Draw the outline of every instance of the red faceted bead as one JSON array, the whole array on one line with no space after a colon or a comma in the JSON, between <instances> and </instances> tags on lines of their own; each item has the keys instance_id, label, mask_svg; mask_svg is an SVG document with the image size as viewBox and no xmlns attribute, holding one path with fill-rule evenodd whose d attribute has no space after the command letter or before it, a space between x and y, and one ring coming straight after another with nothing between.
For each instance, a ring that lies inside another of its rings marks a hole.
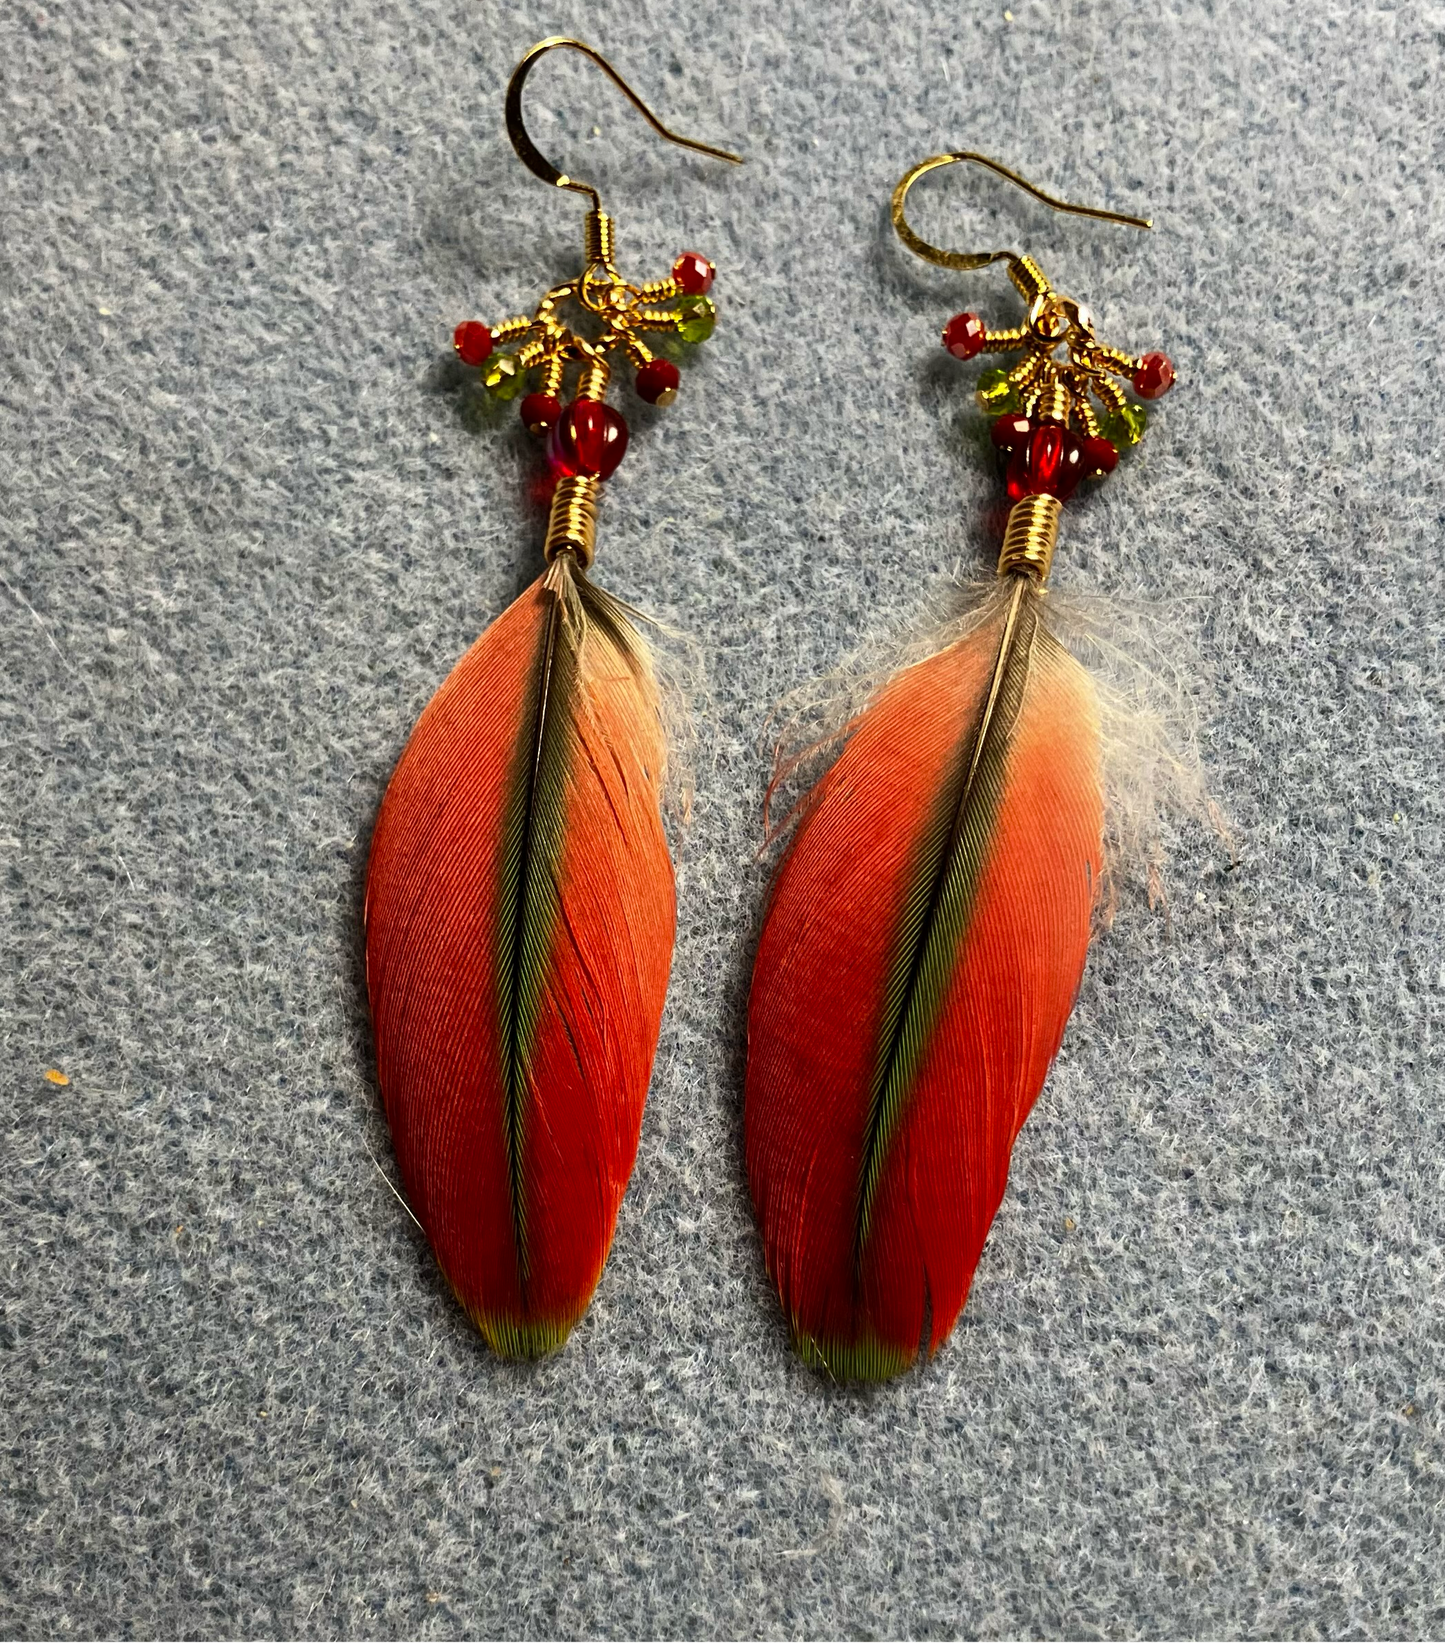
<instances>
[{"instance_id":1,"label":"red faceted bead","mask_svg":"<svg viewBox=\"0 0 1445 1643\"><path fill-rule=\"evenodd\" d=\"M453 340L455 349L462 362L468 366L477 367L485 363L494 348L490 329L481 322L469 319L456 327Z\"/></svg>"},{"instance_id":2,"label":"red faceted bead","mask_svg":"<svg viewBox=\"0 0 1445 1643\"><path fill-rule=\"evenodd\" d=\"M1118 462L1118 451L1111 441L1101 436L1086 436L1080 441L1083 469L1086 477L1101 477L1115 470Z\"/></svg>"},{"instance_id":3,"label":"red faceted bead","mask_svg":"<svg viewBox=\"0 0 1445 1643\"><path fill-rule=\"evenodd\" d=\"M1142 357L1138 369L1132 379L1132 384L1138 397L1153 401L1168 392L1176 379L1172 363L1163 352L1152 352Z\"/></svg>"},{"instance_id":4,"label":"red faceted bead","mask_svg":"<svg viewBox=\"0 0 1445 1643\"><path fill-rule=\"evenodd\" d=\"M534 391L524 397L520 406L521 420L532 434L538 436L546 434L559 420L562 410L561 403L554 395Z\"/></svg>"},{"instance_id":5,"label":"red faceted bead","mask_svg":"<svg viewBox=\"0 0 1445 1643\"><path fill-rule=\"evenodd\" d=\"M1002 415L995 419L991 427L991 437L993 445L1001 451L1011 452L1015 447L1028 437L1031 430L1029 419L1021 414L1013 413Z\"/></svg>"},{"instance_id":6,"label":"red faceted bead","mask_svg":"<svg viewBox=\"0 0 1445 1643\"><path fill-rule=\"evenodd\" d=\"M676 365L670 360L663 358L654 358L639 369L634 380L637 394L646 402L666 406L675 399L680 383L680 374Z\"/></svg>"},{"instance_id":7,"label":"red faceted bead","mask_svg":"<svg viewBox=\"0 0 1445 1643\"><path fill-rule=\"evenodd\" d=\"M610 477L620 462L627 448L629 432L626 422L617 411L598 401L579 399L568 405L548 437L548 456L555 470L565 475L590 475L603 479Z\"/></svg>"},{"instance_id":8,"label":"red faceted bead","mask_svg":"<svg viewBox=\"0 0 1445 1643\"><path fill-rule=\"evenodd\" d=\"M695 252L685 252L678 257L672 269L672 276L682 294L691 295L702 295L707 293L714 282L715 268L709 260Z\"/></svg>"},{"instance_id":9,"label":"red faceted bead","mask_svg":"<svg viewBox=\"0 0 1445 1643\"><path fill-rule=\"evenodd\" d=\"M1008 465L1006 483L1009 500L1014 503L1029 494L1050 494L1062 501L1071 496L1084 472L1080 441L1070 430L1053 423L1043 423L1033 429L1027 440L1015 448Z\"/></svg>"},{"instance_id":10,"label":"red faceted bead","mask_svg":"<svg viewBox=\"0 0 1445 1643\"><path fill-rule=\"evenodd\" d=\"M956 358L966 360L976 355L983 347L986 333L983 323L975 313L963 312L953 317L945 326L942 333L943 346Z\"/></svg>"}]
</instances>

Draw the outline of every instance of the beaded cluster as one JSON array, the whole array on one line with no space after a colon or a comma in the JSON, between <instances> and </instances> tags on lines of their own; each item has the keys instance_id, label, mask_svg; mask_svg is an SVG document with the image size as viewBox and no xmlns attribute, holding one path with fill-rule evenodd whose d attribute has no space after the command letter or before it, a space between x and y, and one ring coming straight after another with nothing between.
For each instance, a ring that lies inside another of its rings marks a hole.
<instances>
[{"instance_id":1,"label":"beaded cluster","mask_svg":"<svg viewBox=\"0 0 1445 1643\"><path fill-rule=\"evenodd\" d=\"M1080 476L1099 477L1115 468L1120 447L1138 443L1148 423L1144 407L1129 400L1116 379L1128 380L1139 399L1154 400L1165 394L1174 382L1174 370L1166 355L1156 352L1136 358L1099 340L1087 309L1054 289L1034 259L1024 256L1009 259L1008 275L1029 306L1024 323L1004 330L988 330L976 314L960 313L943 328L943 345L955 357L966 360L984 352L1022 354L1012 369L991 369L981 374L976 391L979 403L987 412L1013 414L1075 431L1085 448Z\"/></svg>"},{"instance_id":2,"label":"beaded cluster","mask_svg":"<svg viewBox=\"0 0 1445 1643\"><path fill-rule=\"evenodd\" d=\"M681 375L674 360L654 354L643 334L666 334L691 344L704 342L713 332L717 313L709 293L716 273L712 263L694 251L680 254L668 276L639 286L624 280L616 265L613 218L593 209L585 224L585 266L581 274L548 290L531 316L518 315L492 328L475 319L457 325L452 344L462 364L477 369L482 386L499 402L515 399L535 376L535 385L522 398L519 414L531 433L545 439L549 466L556 482L546 548L549 560L562 548L575 553L585 568L593 559L597 494L625 455L630 431L623 416L604 402L617 353L635 369L634 386L643 401L669 405L677 395ZM600 324L595 337L584 336L560 319L558 309L571 301ZM563 405L564 384L572 370L578 371L571 401Z\"/></svg>"},{"instance_id":3,"label":"beaded cluster","mask_svg":"<svg viewBox=\"0 0 1445 1643\"><path fill-rule=\"evenodd\" d=\"M1000 574L1023 571L1043 581L1051 563L1061 507L1083 478L1102 478L1117 467L1120 448L1137 444L1148 424L1144 406L1128 399L1119 381L1128 381L1138 399L1153 401L1167 392L1176 380L1171 361L1157 351L1136 358L1099 340L1087 310L1072 298L1056 291L1031 257L1010 257L1008 275L1029 307L1025 322L1005 330L989 330L974 312L959 313L942 329L943 346L962 361L986 352L1021 354L1012 368L983 371L975 388L979 405L994 417L990 436L1003 464L1009 502L1014 503L999 564Z\"/></svg>"},{"instance_id":4,"label":"beaded cluster","mask_svg":"<svg viewBox=\"0 0 1445 1643\"><path fill-rule=\"evenodd\" d=\"M531 316L518 315L492 328L472 319L457 326L453 344L462 363L480 369L483 386L498 400L511 401L527 385L529 373L537 372L537 387L523 399L522 418L534 434L545 434L561 418L563 385L570 366L581 366L575 397L601 402L612 372L610 355L621 352L634 368L636 390L646 402L667 405L676 397L681 377L673 360L655 356L642 337L646 333L668 333L697 344L711 336L717 315L709 293L716 272L708 259L689 251L679 256L668 276L639 286L624 280L615 263L613 219L595 210L586 219L586 264L581 274L548 290ZM557 311L570 300L601 323L595 338L584 337L560 319Z\"/></svg>"}]
</instances>

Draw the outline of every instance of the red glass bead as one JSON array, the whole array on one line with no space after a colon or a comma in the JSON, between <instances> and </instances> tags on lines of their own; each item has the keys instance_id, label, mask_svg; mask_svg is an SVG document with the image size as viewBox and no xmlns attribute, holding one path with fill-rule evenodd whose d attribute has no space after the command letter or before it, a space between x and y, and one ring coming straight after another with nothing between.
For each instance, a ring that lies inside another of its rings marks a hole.
<instances>
[{"instance_id":1,"label":"red glass bead","mask_svg":"<svg viewBox=\"0 0 1445 1643\"><path fill-rule=\"evenodd\" d=\"M1086 477L1101 477L1115 470L1118 462L1118 451L1112 442L1101 436L1086 436L1081 441L1081 459Z\"/></svg>"},{"instance_id":2,"label":"red glass bead","mask_svg":"<svg viewBox=\"0 0 1445 1643\"><path fill-rule=\"evenodd\" d=\"M494 347L490 329L482 322L470 320L463 322L456 327L453 340L455 349L463 364L473 367L478 367L487 361Z\"/></svg>"},{"instance_id":3,"label":"red glass bead","mask_svg":"<svg viewBox=\"0 0 1445 1643\"><path fill-rule=\"evenodd\" d=\"M566 475L590 475L606 480L615 471L627 448L629 430L623 417L612 408L598 401L579 399L568 405L548 437L548 457L555 470Z\"/></svg>"},{"instance_id":4,"label":"red glass bead","mask_svg":"<svg viewBox=\"0 0 1445 1643\"><path fill-rule=\"evenodd\" d=\"M991 429L992 444L1001 451L1011 452L1015 447L1028 437L1031 430L1029 419L1023 415L1014 413L1001 415L992 422Z\"/></svg>"},{"instance_id":5,"label":"red glass bead","mask_svg":"<svg viewBox=\"0 0 1445 1643\"><path fill-rule=\"evenodd\" d=\"M1172 363L1163 352L1152 352L1142 357L1137 371L1132 378L1132 384L1138 397L1153 401L1168 392L1176 379Z\"/></svg>"},{"instance_id":6,"label":"red glass bead","mask_svg":"<svg viewBox=\"0 0 1445 1643\"><path fill-rule=\"evenodd\" d=\"M685 252L678 257L672 269L672 276L681 293L687 295L701 295L707 293L714 282L715 268L709 260L695 252Z\"/></svg>"},{"instance_id":7,"label":"red glass bead","mask_svg":"<svg viewBox=\"0 0 1445 1643\"><path fill-rule=\"evenodd\" d=\"M520 410L521 419L531 433L536 436L545 435L559 420L562 410L561 403L555 396L535 391L525 396L521 403Z\"/></svg>"},{"instance_id":8,"label":"red glass bead","mask_svg":"<svg viewBox=\"0 0 1445 1643\"><path fill-rule=\"evenodd\" d=\"M1015 448L1008 465L1006 483L1009 500L1014 503L1029 494L1050 494L1062 501L1071 496L1084 472L1080 440L1069 430L1055 423L1043 423L1033 429L1027 440Z\"/></svg>"},{"instance_id":9,"label":"red glass bead","mask_svg":"<svg viewBox=\"0 0 1445 1643\"><path fill-rule=\"evenodd\" d=\"M666 406L675 399L680 382L680 374L676 365L670 360L663 358L654 358L639 369L634 380L637 394L646 402Z\"/></svg>"},{"instance_id":10,"label":"red glass bead","mask_svg":"<svg viewBox=\"0 0 1445 1643\"><path fill-rule=\"evenodd\" d=\"M983 323L975 313L963 312L953 317L945 326L942 333L943 346L953 356L962 360L966 360L976 355L983 347L986 333Z\"/></svg>"}]
</instances>

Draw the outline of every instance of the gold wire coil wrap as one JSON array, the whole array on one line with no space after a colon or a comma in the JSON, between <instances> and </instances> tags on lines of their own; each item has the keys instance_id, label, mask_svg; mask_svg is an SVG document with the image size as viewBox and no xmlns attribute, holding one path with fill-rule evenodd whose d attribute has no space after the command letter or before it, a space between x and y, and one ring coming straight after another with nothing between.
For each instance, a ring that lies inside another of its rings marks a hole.
<instances>
[{"instance_id":1,"label":"gold wire coil wrap","mask_svg":"<svg viewBox=\"0 0 1445 1643\"><path fill-rule=\"evenodd\" d=\"M578 399L601 401L605 396L606 390L610 377L610 366L605 356L595 354L589 360L578 382L576 393Z\"/></svg>"},{"instance_id":2,"label":"gold wire coil wrap","mask_svg":"<svg viewBox=\"0 0 1445 1643\"><path fill-rule=\"evenodd\" d=\"M1036 299L1052 290L1051 284L1039 265L1029 256L1021 255L1010 259L1007 266L1008 276L1027 304L1031 306Z\"/></svg>"},{"instance_id":3,"label":"gold wire coil wrap","mask_svg":"<svg viewBox=\"0 0 1445 1643\"><path fill-rule=\"evenodd\" d=\"M614 261L615 247L615 230L614 219L600 210L594 210L587 213L584 229L584 246L587 265L598 263L609 264Z\"/></svg>"},{"instance_id":4,"label":"gold wire coil wrap","mask_svg":"<svg viewBox=\"0 0 1445 1643\"><path fill-rule=\"evenodd\" d=\"M1008 372L1007 381L1019 391L1028 386L1045 368L1045 359L1038 354L1031 354Z\"/></svg>"},{"instance_id":5,"label":"gold wire coil wrap","mask_svg":"<svg viewBox=\"0 0 1445 1643\"><path fill-rule=\"evenodd\" d=\"M1058 498L1044 493L1024 496L1011 509L997 566L997 575L1027 574L1041 585L1048 577L1056 545L1062 506Z\"/></svg>"},{"instance_id":6,"label":"gold wire coil wrap","mask_svg":"<svg viewBox=\"0 0 1445 1643\"><path fill-rule=\"evenodd\" d=\"M560 395L566 367L566 360L561 354L555 354L546 359L542 367L539 389L540 393L554 398Z\"/></svg>"},{"instance_id":7,"label":"gold wire coil wrap","mask_svg":"<svg viewBox=\"0 0 1445 1643\"><path fill-rule=\"evenodd\" d=\"M1142 361L1114 347L1103 344L1096 344L1092 352L1097 363L1122 375L1132 377L1140 368Z\"/></svg>"},{"instance_id":8,"label":"gold wire coil wrap","mask_svg":"<svg viewBox=\"0 0 1445 1643\"><path fill-rule=\"evenodd\" d=\"M1041 388L1030 415L1038 420L1048 421L1067 424L1071 396L1057 376L1052 376Z\"/></svg>"},{"instance_id":9,"label":"gold wire coil wrap","mask_svg":"<svg viewBox=\"0 0 1445 1643\"><path fill-rule=\"evenodd\" d=\"M595 558L597 505L602 482L594 475L576 475L561 478L554 491L544 549L545 558L549 564L560 551L570 551L576 556L583 570L589 569Z\"/></svg>"},{"instance_id":10,"label":"gold wire coil wrap","mask_svg":"<svg viewBox=\"0 0 1445 1643\"><path fill-rule=\"evenodd\" d=\"M1119 385L1108 378L1101 377L1093 384L1099 400L1111 411L1116 413L1124 411L1127 402L1126 397Z\"/></svg>"},{"instance_id":11,"label":"gold wire coil wrap","mask_svg":"<svg viewBox=\"0 0 1445 1643\"><path fill-rule=\"evenodd\" d=\"M648 282L637 289L640 301L648 303L671 299L680 294L680 288L674 278L670 275L663 278Z\"/></svg>"}]
</instances>

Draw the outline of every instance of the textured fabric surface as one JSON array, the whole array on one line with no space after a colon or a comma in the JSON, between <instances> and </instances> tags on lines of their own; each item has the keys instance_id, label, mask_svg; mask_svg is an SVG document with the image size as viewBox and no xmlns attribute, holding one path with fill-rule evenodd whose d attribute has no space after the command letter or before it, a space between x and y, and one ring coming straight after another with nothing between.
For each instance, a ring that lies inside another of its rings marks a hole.
<instances>
[{"instance_id":1,"label":"textured fabric surface","mask_svg":"<svg viewBox=\"0 0 1445 1643\"><path fill-rule=\"evenodd\" d=\"M1445 12L1438 7L1036 0L943 6L561 0L529 17L499 0L9 1L0 14L0 1069L0 1632L10 1635L1135 1634L1411 1635L1445 1630L1445 1217L1442 1213L1441 678ZM1212 678L1203 748L1239 839L1238 868L1206 833L1179 832L1167 919L1133 892L1093 954L1060 1060L1029 1125L963 1321L932 1366L875 1392L834 1389L791 1358L746 1201L739 1122L744 994L767 868L756 860L769 705L873 636L909 632L956 567L986 564L995 481L971 437L970 373L942 355L936 330L959 307L1015 315L1004 276L927 270L892 239L886 196L907 163L949 145L987 149L1070 194L1156 215L1154 236L1059 219L982 177L929 178L915 220L938 240L1028 248L1123 347L1167 349L1181 378L1136 457L1068 519L1059 582L1173 609ZM580 60L546 62L528 98L538 142L603 186L627 268L649 278L687 246L716 258L721 322L670 410L625 406L634 444L604 502L599 577L699 641L695 811L679 862L679 946L637 1169L596 1304L561 1356L530 1369L489 1358L383 1177L393 1166L374 1085L359 958L360 881L379 796L411 724L456 657L536 570L535 455L511 413L480 427L461 416L444 355L454 322L515 312L576 263L583 208L526 175L503 138L500 94L522 49L560 27L602 45L679 128L744 150L740 171L663 147Z\"/></svg>"}]
</instances>

